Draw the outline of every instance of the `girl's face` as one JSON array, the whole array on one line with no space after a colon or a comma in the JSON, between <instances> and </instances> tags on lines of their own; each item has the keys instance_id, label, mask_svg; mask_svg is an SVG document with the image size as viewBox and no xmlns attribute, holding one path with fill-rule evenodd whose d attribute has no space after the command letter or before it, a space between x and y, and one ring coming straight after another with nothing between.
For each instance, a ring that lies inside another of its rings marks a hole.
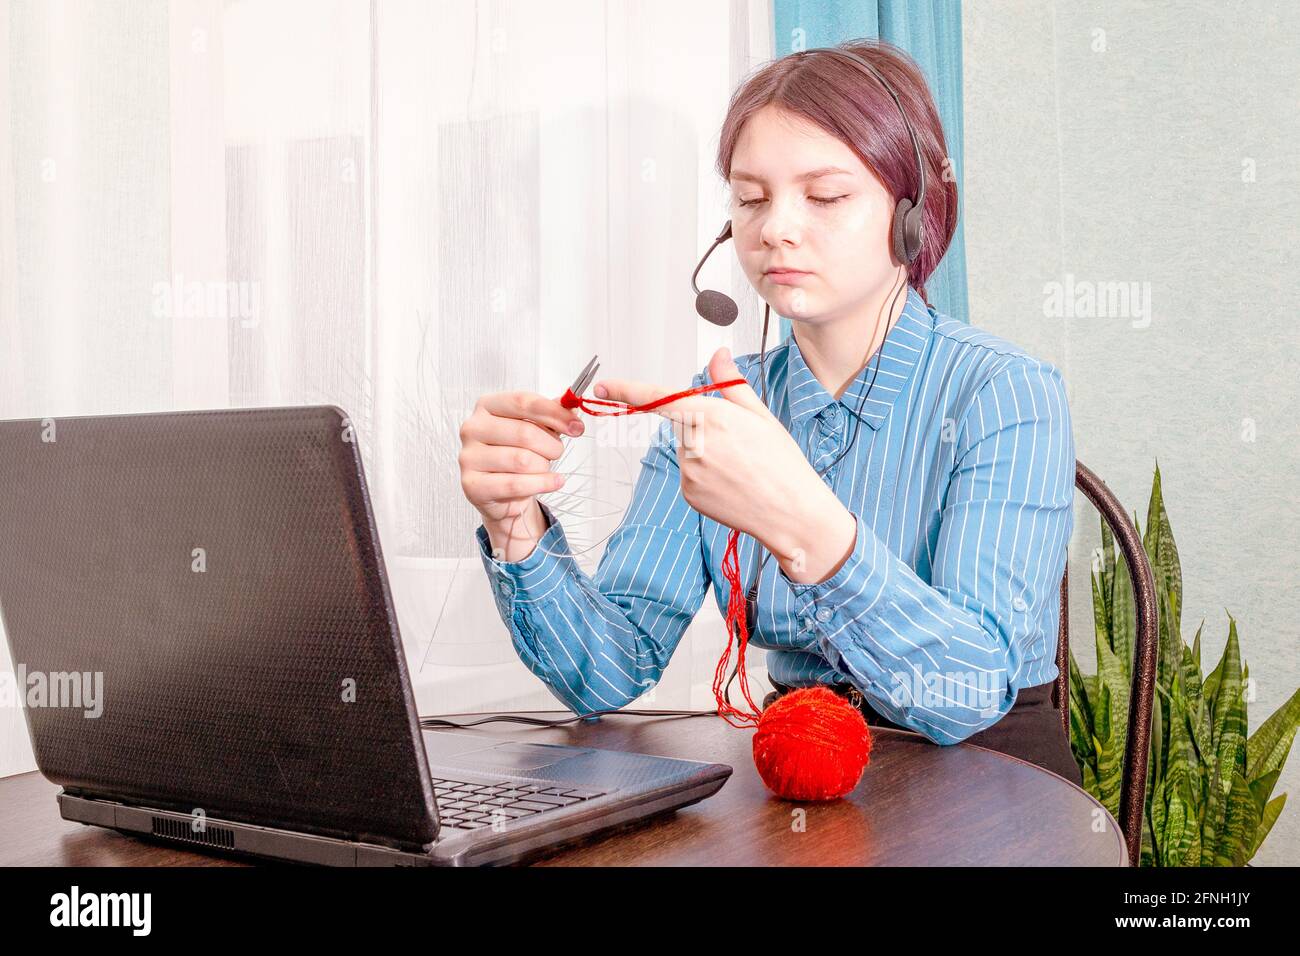
<instances>
[{"instance_id":1,"label":"girl's face","mask_svg":"<svg viewBox=\"0 0 1300 956\"><path fill-rule=\"evenodd\" d=\"M800 117L770 105L751 116L742 129L732 157L730 214L736 252L749 281L779 315L817 324L858 316L900 281L899 263L893 256L890 235L895 201L886 188L845 143ZM802 274L779 275L772 270L799 270Z\"/></svg>"}]
</instances>

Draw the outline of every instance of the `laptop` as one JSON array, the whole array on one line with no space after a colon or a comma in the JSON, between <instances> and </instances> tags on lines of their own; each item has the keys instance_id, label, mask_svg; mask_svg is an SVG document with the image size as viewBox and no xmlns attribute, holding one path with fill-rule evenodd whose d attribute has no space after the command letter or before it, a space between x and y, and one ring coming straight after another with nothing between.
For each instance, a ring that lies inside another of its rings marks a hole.
<instances>
[{"instance_id":1,"label":"laptop","mask_svg":"<svg viewBox=\"0 0 1300 956\"><path fill-rule=\"evenodd\" d=\"M345 411L330 405L0 421L0 610L38 767L61 790L57 797L63 818L200 850L327 865L468 865L513 863L701 800L718 791L733 771L728 765L484 735L476 730L421 730L357 444Z\"/></svg>"}]
</instances>

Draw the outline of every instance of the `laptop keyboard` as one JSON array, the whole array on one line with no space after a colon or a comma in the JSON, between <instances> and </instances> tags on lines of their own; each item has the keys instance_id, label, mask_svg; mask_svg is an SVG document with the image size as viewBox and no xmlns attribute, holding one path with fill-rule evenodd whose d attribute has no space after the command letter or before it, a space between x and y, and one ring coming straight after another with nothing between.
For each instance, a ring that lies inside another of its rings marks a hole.
<instances>
[{"instance_id":1,"label":"laptop keyboard","mask_svg":"<svg viewBox=\"0 0 1300 956\"><path fill-rule=\"evenodd\" d=\"M495 818L505 823L603 796L605 791L561 785L549 787L546 783L512 784L479 784L433 777L440 826L469 830L492 825Z\"/></svg>"}]
</instances>

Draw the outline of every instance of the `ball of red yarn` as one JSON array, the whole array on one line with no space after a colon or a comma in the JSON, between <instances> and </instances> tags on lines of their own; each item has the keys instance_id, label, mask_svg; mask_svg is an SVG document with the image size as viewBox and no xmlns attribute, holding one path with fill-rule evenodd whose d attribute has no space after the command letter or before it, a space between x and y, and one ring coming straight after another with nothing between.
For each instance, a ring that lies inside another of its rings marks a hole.
<instances>
[{"instance_id":1,"label":"ball of red yarn","mask_svg":"<svg viewBox=\"0 0 1300 956\"><path fill-rule=\"evenodd\" d=\"M854 790L869 760L872 740L868 725L861 712L843 697L823 686L794 690L779 697L763 711L753 741L753 758L760 776L768 788L784 799L806 801L834 800Z\"/></svg>"}]
</instances>

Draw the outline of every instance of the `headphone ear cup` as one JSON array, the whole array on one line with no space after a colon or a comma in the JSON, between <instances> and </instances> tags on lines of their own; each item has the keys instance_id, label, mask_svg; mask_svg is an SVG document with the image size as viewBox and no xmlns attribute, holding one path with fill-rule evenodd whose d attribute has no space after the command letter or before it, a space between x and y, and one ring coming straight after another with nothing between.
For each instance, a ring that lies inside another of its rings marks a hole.
<instances>
[{"instance_id":1,"label":"headphone ear cup","mask_svg":"<svg viewBox=\"0 0 1300 956\"><path fill-rule=\"evenodd\" d=\"M920 207L910 208L905 218L903 231L905 244L909 257L909 261L914 261L918 256L924 244L924 210Z\"/></svg>"},{"instance_id":2,"label":"headphone ear cup","mask_svg":"<svg viewBox=\"0 0 1300 956\"><path fill-rule=\"evenodd\" d=\"M892 225L892 241L895 257L905 265L909 264L915 256L909 255L909 251L905 232L908 215L913 209L911 198L904 197L897 202Z\"/></svg>"}]
</instances>

